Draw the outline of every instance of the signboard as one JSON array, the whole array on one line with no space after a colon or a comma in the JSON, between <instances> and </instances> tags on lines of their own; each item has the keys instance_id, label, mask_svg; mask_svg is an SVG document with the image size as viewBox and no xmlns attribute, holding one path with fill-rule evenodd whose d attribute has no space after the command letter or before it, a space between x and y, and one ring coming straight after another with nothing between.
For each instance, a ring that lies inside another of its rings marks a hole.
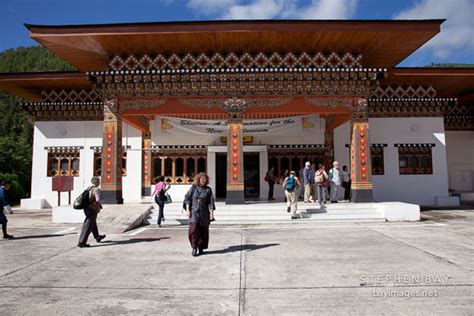
<instances>
[{"instance_id":1,"label":"signboard","mask_svg":"<svg viewBox=\"0 0 474 316\"><path fill-rule=\"evenodd\" d=\"M319 132L321 126L319 115L309 115L307 116L300 116L269 119L261 119L243 120L243 133L250 136L270 134L274 135L281 134L286 134L312 133ZM199 136L207 135L226 136L226 120L199 120L176 118L157 116L157 126L156 135L163 135L188 136L194 135Z\"/></svg>"}]
</instances>

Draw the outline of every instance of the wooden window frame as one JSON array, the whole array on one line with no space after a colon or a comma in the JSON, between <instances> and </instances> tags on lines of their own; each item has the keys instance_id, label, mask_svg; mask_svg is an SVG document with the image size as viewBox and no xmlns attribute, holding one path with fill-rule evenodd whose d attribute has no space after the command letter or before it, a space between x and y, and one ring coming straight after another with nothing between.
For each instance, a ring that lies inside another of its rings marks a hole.
<instances>
[{"instance_id":1,"label":"wooden window frame","mask_svg":"<svg viewBox=\"0 0 474 316\"><path fill-rule=\"evenodd\" d=\"M384 175L385 164L384 163L384 146L372 146L370 147L371 161L372 165L371 167L372 171L372 175ZM375 158L380 158L381 162L381 170L380 172L376 172L374 165Z\"/></svg>"},{"instance_id":2,"label":"wooden window frame","mask_svg":"<svg viewBox=\"0 0 474 316\"><path fill-rule=\"evenodd\" d=\"M398 152L399 174L402 175L433 175L433 167L432 148L431 146L409 147L404 147L398 146ZM430 158L429 159L429 166L426 168L422 167L421 164L422 158L426 157ZM404 167L400 166L401 159L406 158L407 165ZM412 158L416 158L418 162L417 166L412 165Z\"/></svg>"},{"instance_id":3,"label":"wooden window frame","mask_svg":"<svg viewBox=\"0 0 474 316\"><path fill-rule=\"evenodd\" d=\"M163 153L154 151L156 152L152 152L151 159L151 165L152 183L159 174L155 174L155 159L161 159L161 168L162 174L165 178L165 182L169 184L179 185L190 184L194 183L194 176L200 171L198 161L200 159L204 159L204 172L207 172L207 153L188 153L184 152L168 153ZM181 159L183 160L183 173L180 177L176 175L176 160ZM164 175L165 171L165 159L171 159L171 175ZM194 173L188 175L188 159L193 157L194 161L194 166L190 169Z\"/></svg>"},{"instance_id":4,"label":"wooden window frame","mask_svg":"<svg viewBox=\"0 0 474 316\"><path fill-rule=\"evenodd\" d=\"M52 150L48 152L47 175L47 177L60 176L67 176L80 177L80 150L58 150L56 151ZM61 161L65 159L68 161L67 169L63 170L61 168ZM74 159L78 161L78 169L72 169ZM57 162L57 166L55 170L52 169L52 164L53 160Z\"/></svg>"}]
</instances>

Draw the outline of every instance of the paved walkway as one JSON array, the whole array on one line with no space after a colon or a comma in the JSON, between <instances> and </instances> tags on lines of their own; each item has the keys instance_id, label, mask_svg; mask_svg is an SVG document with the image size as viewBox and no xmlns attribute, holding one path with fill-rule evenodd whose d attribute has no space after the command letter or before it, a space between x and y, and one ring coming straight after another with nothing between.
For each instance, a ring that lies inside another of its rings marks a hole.
<instances>
[{"instance_id":1,"label":"paved walkway","mask_svg":"<svg viewBox=\"0 0 474 316\"><path fill-rule=\"evenodd\" d=\"M48 212L20 212L10 217L10 232L19 238L11 241L0 240L0 315L32 314L66 315L89 314L114 315L125 313L179 315L183 314L254 315L289 315L354 313L365 314L432 314L447 315L472 314L474 310L474 242L474 211L435 211L423 213L425 221L413 223L321 223L216 227L211 228L211 243L208 253L198 258L191 257L186 227L159 228L153 225L122 234L108 234L106 241L100 244L91 241L92 247L88 249L76 249L78 225L50 224Z\"/></svg>"}]
</instances>

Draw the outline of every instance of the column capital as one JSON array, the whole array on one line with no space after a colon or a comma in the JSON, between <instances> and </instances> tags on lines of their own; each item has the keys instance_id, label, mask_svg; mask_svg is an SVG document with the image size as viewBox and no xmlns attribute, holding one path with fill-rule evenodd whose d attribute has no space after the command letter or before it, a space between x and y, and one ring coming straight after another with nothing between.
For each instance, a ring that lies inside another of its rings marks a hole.
<instances>
[{"instance_id":1,"label":"column capital","mask_svg":"<svg viewBox=\"0 0 474 316\"><path fill-rule=\"evenodd\" d=\"M107 99L104 103L104 115L116 115L116 116L120 115L120 106L118 100L119 99Z\"/></svg>"},{"instance_id":2,"label":"column capital","mask_svg":"<svg viewBox=\"0 0 474 316\"><path fill-rule=\"evenodd\" d=\"M354 99L352 109L352 119L361 120L367 120L368 118L368 102L366 98L359 97Z\"/></svg>"},{"instance_id":3,"label":"column capital","mask_svg":"<svg viewBox=\"0 0 474 316\"><path fill-rule=\"evenodd\" d=\"M230 120L241 120L243 112L247 109L248 106L246 101L235 96L233 97L228 99L224 101L224 103L223 108L225 112L227 112L229 121Z\"/></svg>"}]
</instances>

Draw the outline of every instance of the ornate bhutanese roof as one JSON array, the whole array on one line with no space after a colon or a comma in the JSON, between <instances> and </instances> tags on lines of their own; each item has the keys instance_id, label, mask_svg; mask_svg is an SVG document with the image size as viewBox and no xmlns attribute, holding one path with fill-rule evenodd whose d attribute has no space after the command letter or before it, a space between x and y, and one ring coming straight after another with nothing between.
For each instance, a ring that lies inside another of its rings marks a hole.
<instances>
[{"instance_id":1,"label":"ornate bhutanese roof","mask_svg":"<svg viewBox=\"0 0 474 316\"><path fill-rule=\"evenodd\" d=\"M463 103L472 103L474 100L474 68L440 68L426 67L424 68L396 68L390 71L387 79L382 83L385 85L414 86L418 85L435 87L438 97L456 97Z\"/></svg>"},{"instance_id":2,"label":"ornate bhutanese roof","mask_svg":"<svg viewBox=\"0 0 474 316\"><path fill-rule=\"evenodd\" d=\"M44 99L41 94L44 91L48 91L55 90L59 91L64 90L91 90L92 86L85 75L80 72L51 72L47 73L43 72L38 72L36 73L0 73L0 89L14 95L18 96L27 100L38 102Z\"/></svg>"},{"instance_id":3,"label":"ornate bhutanese roof","mask_svg":"<svg viewBox=\"0 0 474 316\"><path fill-rule=\"evenodd\" d=\"M26 24L32 38L82 71L108 70L110 56L125 55L205 53L256 52L346 52L363 54L363 67L379 67L392 68L434 36L440 31L440 26L445 20L271 20L168 22L121 24L76 25L50 26Z\"/></svg>"}]
</instances>

